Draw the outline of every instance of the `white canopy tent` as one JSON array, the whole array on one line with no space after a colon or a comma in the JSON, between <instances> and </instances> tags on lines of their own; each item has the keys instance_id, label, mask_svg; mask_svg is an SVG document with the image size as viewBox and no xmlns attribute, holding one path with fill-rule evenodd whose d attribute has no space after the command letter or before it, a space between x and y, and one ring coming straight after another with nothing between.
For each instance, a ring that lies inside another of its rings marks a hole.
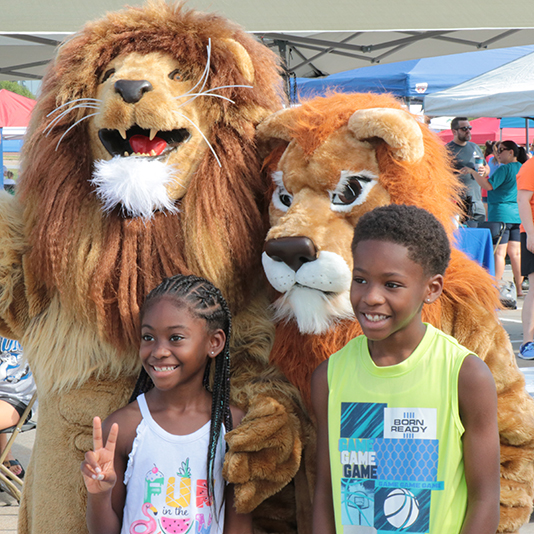
<instances>
[{"instance_id":1,"label":"white canopy tent","mask_svg":"<svg viewBox=\"0 0 534 534\"><path fill-rule=\"evenodd\" d=\"M26 127L3 127L2 130L3 140L22 140L26 132Z\"/></svg>"},{"instance_id":2,"label":"white canopy tent","mask_svg":"<svg viewBox=\"0 0 534 534\"><path fill-rule=\"evenodd\" d=\"M483 117L534 117L534 52L468 81L448 89L425 96L424 101L425 114L432 116L441 116L445 115L454 116Z\"/></svg>"},{"instance_id":3,"label":"white canopy tent","mask_svg":"<svg viewBox=\"0 0 534 534\"><path fill-rule=\"evenodd\" d=\"M219 13L238 23L284 57L289 71L297 76L321 76L378 63L392 62L485 49L534 44L534 11L530 0L516 0L512 9L502 9L503 4L494 0L424 0L408 0L404 3L393 0L341 0L331 3L320 0L239 0L189 0L188 6ZM119 9L125 4L140 5L142 0L21 0L2 3L0 22L0 79L41 79L46 64L54 54L55 47L89 20L97 18L106 12Z\"/></svg>"}]
</instances>

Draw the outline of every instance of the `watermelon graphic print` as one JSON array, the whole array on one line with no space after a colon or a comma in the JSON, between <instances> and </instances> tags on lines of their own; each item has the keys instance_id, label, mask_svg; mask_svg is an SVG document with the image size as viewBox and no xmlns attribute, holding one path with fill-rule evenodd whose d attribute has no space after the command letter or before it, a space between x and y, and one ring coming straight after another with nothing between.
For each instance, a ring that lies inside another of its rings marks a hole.
<instances>
[{"instance_id":1,"label":"watermelon graphic print","mask_svg":"<svg viewBox=\"0 0 534 534\"><path fill-rule=\"evenodd\" d=\"M436 437L436 408L390 408L385 404L343 402L341 406L340 436L338 451L343 473L341 480L341 519L344 534L367 534L400 532L414 534L425 534L429 532L431 492L443 490L443 483L437 480L439 443Z\"/></svg>"}]
</instances>

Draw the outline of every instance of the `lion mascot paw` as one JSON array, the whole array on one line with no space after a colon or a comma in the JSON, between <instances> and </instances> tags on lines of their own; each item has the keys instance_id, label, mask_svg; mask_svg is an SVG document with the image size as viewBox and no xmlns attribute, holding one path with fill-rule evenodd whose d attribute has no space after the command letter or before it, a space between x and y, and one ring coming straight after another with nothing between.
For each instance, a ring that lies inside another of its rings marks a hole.
<instances>
[{"instance_id":1,"label":"lion mascot paw","mask_svg":"<svg viewBox=\"0 0 534 534\"><path fill-rule=\"evenodd\" d=\"M361 332L352 312L349 296L352 268L351 243L355 225L361 215L376 207L392 203L417 205L433 213L443 224L452 240L459 188L444 147L430 131L404 110L401 103L389 96L366 94L338 94L311 100L300 106L275 113L258 126L259 143L266 156L263 167L271 179L270 227L263 255L263 265L269 281L276 292L273 298L277 325L271 360L300 391L305 405L310 406L310 378L315 367ZM501 443L501 516L499 532L516 532L528 519L532 510L534 474L534 403L526 391L524 379L517 366L511 344L497 317L499 302L493 277L459 251L454 249L446 275L443 294L437 302L424 309L423 319L455 337L489 364L497 386L499 427ZM309 493L300 492L296 506L305 510ZM313 462L301 466L313 485ZM303 515L308 522L298 526L300 532L311 532L310 516ZM312 441L304 444L304 458L313 454Z\"/></svg>"}]
</instances>

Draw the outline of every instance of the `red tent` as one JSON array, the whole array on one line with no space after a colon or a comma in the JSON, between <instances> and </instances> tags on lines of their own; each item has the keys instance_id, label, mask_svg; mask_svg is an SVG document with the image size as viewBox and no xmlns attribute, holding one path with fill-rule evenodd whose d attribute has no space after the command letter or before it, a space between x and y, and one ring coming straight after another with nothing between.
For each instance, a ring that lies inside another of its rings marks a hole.
<instances>
[{"instance_id":1,"label":"red tent","mask_svg":"<svg viewBox=\"0 0 534 534\"><path fill-rule=\"evenodd\" d=\"M471 141L480 145L484 145L486 141L513 140L519 145L525 145L526 141L526 132L525 128L502 128L502 137L501 139L500 122L500 118L481 118L470 121L472 128L472 137ZM449 129L438 133L438 136L446 143L453 139L453 132ZM531 130L528 134L531 142L534 134Z\"/></svg>"},{"instance_id":2,"label":"red tent","mask_svg":"<svg viewBox=\"0 0 534 534\"><path fill-rule=\"evenodd\" d=\"M0 128L5 127L26 127L29 122L31 113L36 101L4 89L0 89Z\"/></svg>"}]
</instances>

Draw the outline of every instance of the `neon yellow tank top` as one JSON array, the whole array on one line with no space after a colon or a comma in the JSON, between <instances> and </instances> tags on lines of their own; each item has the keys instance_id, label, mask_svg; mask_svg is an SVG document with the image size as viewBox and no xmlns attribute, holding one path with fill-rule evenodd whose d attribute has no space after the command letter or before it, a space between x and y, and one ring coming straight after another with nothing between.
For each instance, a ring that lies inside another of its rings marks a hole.
<instances>
[{"instance_id":1,"label":"neon yellow tank top","mask_svg":"<svg viewBox=\"0 0 534 534\"><path fill-rule=\"evenodd\" d=\"M428 324L423 340L409 358L395 366L377 367L371 359L365 335L355 338L329 359L328 370L329 399L328 404L329 445L336 530L336 534L361 534L401 532L413 534L456 534L460 532L466 512L467 492L463 461L462 437L464 429L459 416L458 395L458 376L463 361L471 352L451 337Z\"/></svg>"}]
</instances>

